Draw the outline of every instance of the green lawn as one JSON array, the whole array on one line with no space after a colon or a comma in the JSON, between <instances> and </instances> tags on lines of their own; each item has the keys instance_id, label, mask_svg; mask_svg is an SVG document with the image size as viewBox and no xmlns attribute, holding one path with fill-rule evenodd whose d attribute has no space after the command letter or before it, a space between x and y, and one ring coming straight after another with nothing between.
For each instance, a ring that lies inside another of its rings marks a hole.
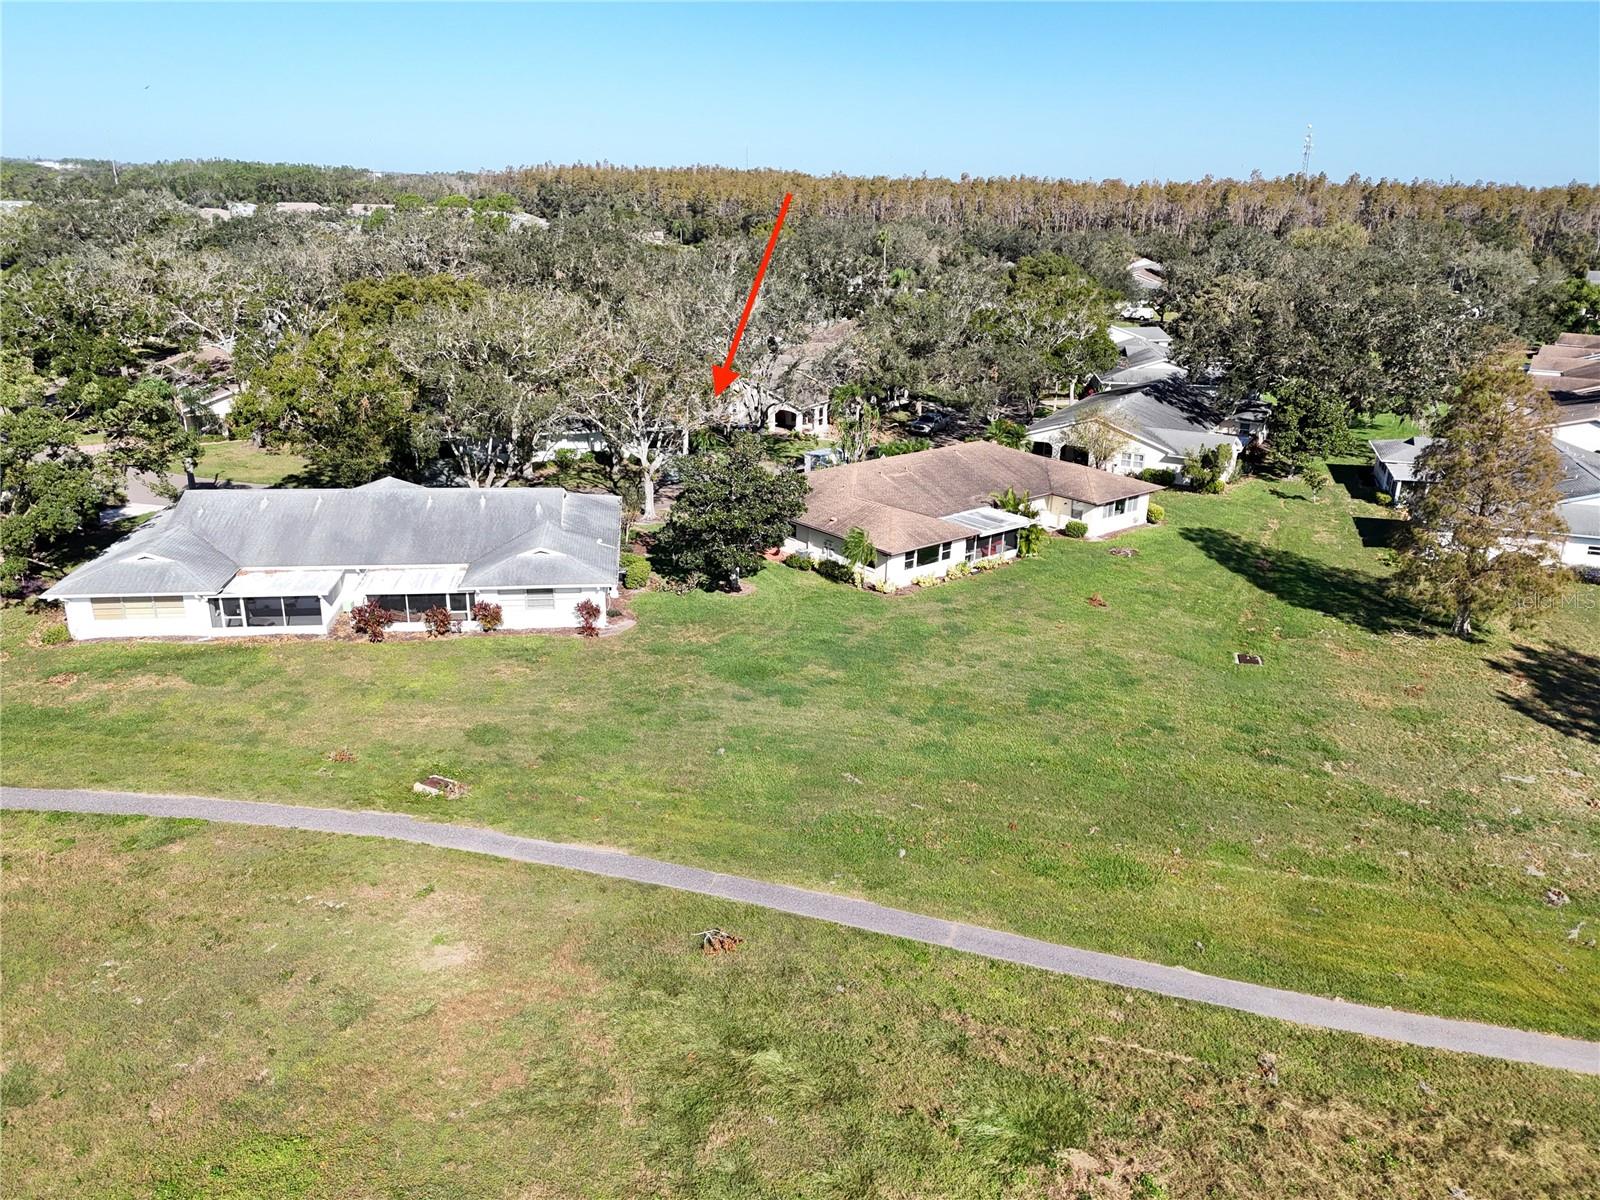
<instances>
[{"instance_id":1,"label":"green lawn","mask_svg":"<svg viewBox=\"0 0 1600 1200\"><path fill-rule=\"evenodd\" d=\"M6 782L186 792L404 810L629 850L841 892L1204 971L1368 1002L1600 1038L1600 826L1599 588L1577 592L1537 630L1465 643L1435 636L1379 592L1387 511L1359 500L1365 472L1336 465L1338 485L1314 503L1301 483L1248 482L1219 497L1165 495L1170 524L1125 536L1137 558L1112 558L1106 545L1053 540L1042 559L904 598L876 597L778 567L761 573L751 597L641 595L636 629L596 643L536 636L388 643L34 645L35 620L12 608L4 613ZM471 794L457 802L416 798L410 783L435 770L465 781ZM1233 651L1261 652L1263 668L1234 667ZM1572 897L1561 909L1542 900L1550 886Z\"/></svg>"},{"instance_id":2,"label":"green lawn","mask_svg":"<svg viewBox=\"0 0 1600 1200\"><path fill-rule=\"evenodd\" d=\"M6 814L4 866L5 1014L1 1092L7 1197L134 1196L176 1200L292 1200L315 1197L881 1197L1022 1198L1259 1196L1443 1198L1456 1187L1475 1199L1594 1196L1600 1171L1600 1082L1587 1078L1375 1043L1089 984L719 902L442 851L356 839L163 821ZM747 939L732 956L702 957L692 935L717 924ZM1274 1056L1279 1083L1262 1078L1261 1055Z\"/></svg>"},{"instance_id":3,"label":"green lawn","mask_svg":"<svg viewBox=\"0 0 1600 1200\"><path fill-rule=\"evenodd\" d=\"M213 479L228 482L278 486L304 470L308 464L305 459L292 453L259 449L247 440L225 440L221 441L205 441L202 445L202 455L196 470L197 479L208 481Z\"/></svg>"}]
</instances>

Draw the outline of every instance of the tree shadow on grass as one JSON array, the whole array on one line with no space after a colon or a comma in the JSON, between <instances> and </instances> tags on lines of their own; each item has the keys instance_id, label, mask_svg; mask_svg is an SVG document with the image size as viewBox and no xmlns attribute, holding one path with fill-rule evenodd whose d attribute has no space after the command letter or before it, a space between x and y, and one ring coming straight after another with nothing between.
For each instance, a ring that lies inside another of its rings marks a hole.
<instances>
[{"instance_id":1,"label":"tree shadow on grass","mask_svg":"<svg viewBox=\"0 0 1600 1200\"><path fill-rule=\"evenodd\" d=\"M1295 607L1317 611L1374 632L1391 632L1403 629L1413 632L1431 632L1415 609L1394 595L1383 577L1331 565L1294 552L1272 547L1225 530L1210 528L1183 529L1182 537L1199 547L1208 557L1262 590Z\"/></svg>"},{"instance_id":2,"label":"tree shadow on grass","mask_svg":"<svg viewBox=\"0 0 1600 1200\"><path fill-rule=\"evenodd\" d=\"M1407 524L1404 520L1395 518L1354 516L1352 520L1363 546L1370 549L1389 549L1397 545L1400 534Z\"/></svg>"},{"instance_id":3,"label":"tree shadow on grass","mask_svg":"<svg viewBox=\"0 0 1600 1200\"><path fill-rule=\"evenodd\" d=\"M1528 646L1516 646L1505 660L1489 664L1507 676L1516 690L1502 690L1497 697L1522 714L1563 734L1600 744L1600 657L1563 646L1537 650Z\"/></svg>"},{"instance_id":4,"label":"tree shadow on grass","mask_svg":"<svg viewBox=\"0 0 1600 1200\"><path fill-rule=\"evenodd\" d=\"M1367 502L1375 502L1377 491L1373 477L1373 469L1370 463L1366 464L1341 463L1328 465L1329 475L1337 485L1345 489L1352 499Z\"/></svg>"}]
</instances>

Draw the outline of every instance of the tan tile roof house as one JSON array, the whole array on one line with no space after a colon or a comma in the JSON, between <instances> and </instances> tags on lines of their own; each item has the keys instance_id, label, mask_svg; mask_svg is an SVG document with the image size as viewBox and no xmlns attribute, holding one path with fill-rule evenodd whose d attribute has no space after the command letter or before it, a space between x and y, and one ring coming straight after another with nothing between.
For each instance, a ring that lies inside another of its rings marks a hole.
<instances>
[{"instance_id":1,"label":"tan tile roof house","mask_svg":"<svg viewBox=\"0 0 1600 1200\"><path fill-rule=\"evenodd\" d=\"M1528 372L1535 385L1552 394L1552 398L1559 404L1591 400L1600 395L1600 335L1565 333L1559 336L1556 342L1538 347L1528 365Z\"/></svg>"},{"instance_id":2,"label":"tan tile roof house","mask_svg":"<svg viewBox=\"0 0 1600 1200\"><path fill-rule=\"evenodd\" d=\"M972 442L814 471L807 477L812 487L806 511L797 520L787 550L837 559L844 538L859 527L879 552L880 568L889 580L945 571L952 563L1016 551L1016 529L1034 523L1057 529L1076 519L1088 526L1090 536L1100 536L1147 522L1147 496L1162 490L1158 485L1076 464L1052 460L987 442ZM996 509L991 498L1009 489L1028 493L1039 512L1033 521Z\"/></svg>"}]
</instances>

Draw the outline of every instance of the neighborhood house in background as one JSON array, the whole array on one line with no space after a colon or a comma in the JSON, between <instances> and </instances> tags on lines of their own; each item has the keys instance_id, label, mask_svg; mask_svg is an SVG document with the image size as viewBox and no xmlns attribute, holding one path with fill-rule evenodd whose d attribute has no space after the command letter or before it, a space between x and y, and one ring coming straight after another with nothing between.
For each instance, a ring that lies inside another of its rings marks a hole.
<instances>
[{"instance_id":1,"label":"neighborhood house in background","mask_svg":"<svg viewBox=\"0 0 1600 1200\"><path fill-rule=\"evenodd\" d=\"M1268 411L1258 401L1237 407L1222 400L1214 388L1168 379L1129 389L1103 392L1056 411L1027 427L1032 453L1047 458L1081 462L1088 458L1080 442L1083 424L1091 421L1110 428L1123 438L1122 444L1096 466L1118 474L1135 474L1150 469L1169 470L1181 477L1186 455L1222 446L1228 457L1223 479L1235 474L1242 451L1265 433Z\"/></svg>"},{"instance_id":2,"label":"neighborhood house in background","mask_svg":"<svg viewBox=\"0 0 1600 1200\"><path fill-rule=\"evenodd\" d=\"M279 489L186 492L177 504L43 594L64 603L68 627L75 639L141 636L223 637L289 633L326 634L339 613L372 600L401 615L395 630L421 630L424 611L442 607L469 629L473 603L500 604L506 629L574 628L579 603L595 602L603 625L608 599L618 593L620 502L615 496L572 494L556 488L430 489L388 478L352 489Z\"/></svg>"},{"instance_id":3,"label":"neighborhood house in background","mask_svg":"<svg viewBox=\"0 0 1600 1200\"><path fill-rule=\"evenodd\" d=\"M1017 555L1018 530L1032 524L1059 530L1073 520L1084 523L1089 537L1103 536L1146 523L1148 495L1163 489L1153 484L1072 463L1053 461L988 442L971 442L835 467L813 473L807 509L796 521L785 551L844 562L844 542L854 528L863 530L876 552L876 563L862 571L865 579L898 587L923 576L942 576L955 564ZM992 498L1009 490L1027 494L1038 515L1032 519L995 506Z\"/></svg>"},{"instance_id":4,"label":"neighborhood house in background","mask_svg":"<svg viewBox=\"0 0 1600 1200\"><path fill-rule=\"evenodd\" d=\"M1528 367L1529 378L1549 395L1555 406L1555 420L1550 432L1561 461L1562 477L1556 487L1562 498L1555 508L1569 530L1560 550L1560 560L1567 565L1600 567L1600 335L1564 334L1553 344L1544 346L1534 353ZM1418 458L1436 440L1424 434L1402 439L1380 439L1369 442L1374 455L1374 484L1397 504L1403 504L1412 492L1428 484L1417 468Z\"/></svg>"}]
</instances>

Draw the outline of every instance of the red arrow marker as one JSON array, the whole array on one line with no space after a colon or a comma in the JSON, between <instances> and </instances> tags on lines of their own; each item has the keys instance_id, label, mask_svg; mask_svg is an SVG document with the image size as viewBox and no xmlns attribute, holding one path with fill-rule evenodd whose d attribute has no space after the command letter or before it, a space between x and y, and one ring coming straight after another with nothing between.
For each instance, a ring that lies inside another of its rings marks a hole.
<instances>
[{"instance_id":1,"label":"red arrow marker","mask_svg":"<svg viewBox=\"0 0 1600 1200\"><path fill-rule=\"evenodd\" d=\"M733 370L733 362L750 316L793 195L785 193L773 229L734 334L725 362L711 367L713 392L714 396L720 396L739 376L739 372Z\"/></svg>"}]
</instances>

